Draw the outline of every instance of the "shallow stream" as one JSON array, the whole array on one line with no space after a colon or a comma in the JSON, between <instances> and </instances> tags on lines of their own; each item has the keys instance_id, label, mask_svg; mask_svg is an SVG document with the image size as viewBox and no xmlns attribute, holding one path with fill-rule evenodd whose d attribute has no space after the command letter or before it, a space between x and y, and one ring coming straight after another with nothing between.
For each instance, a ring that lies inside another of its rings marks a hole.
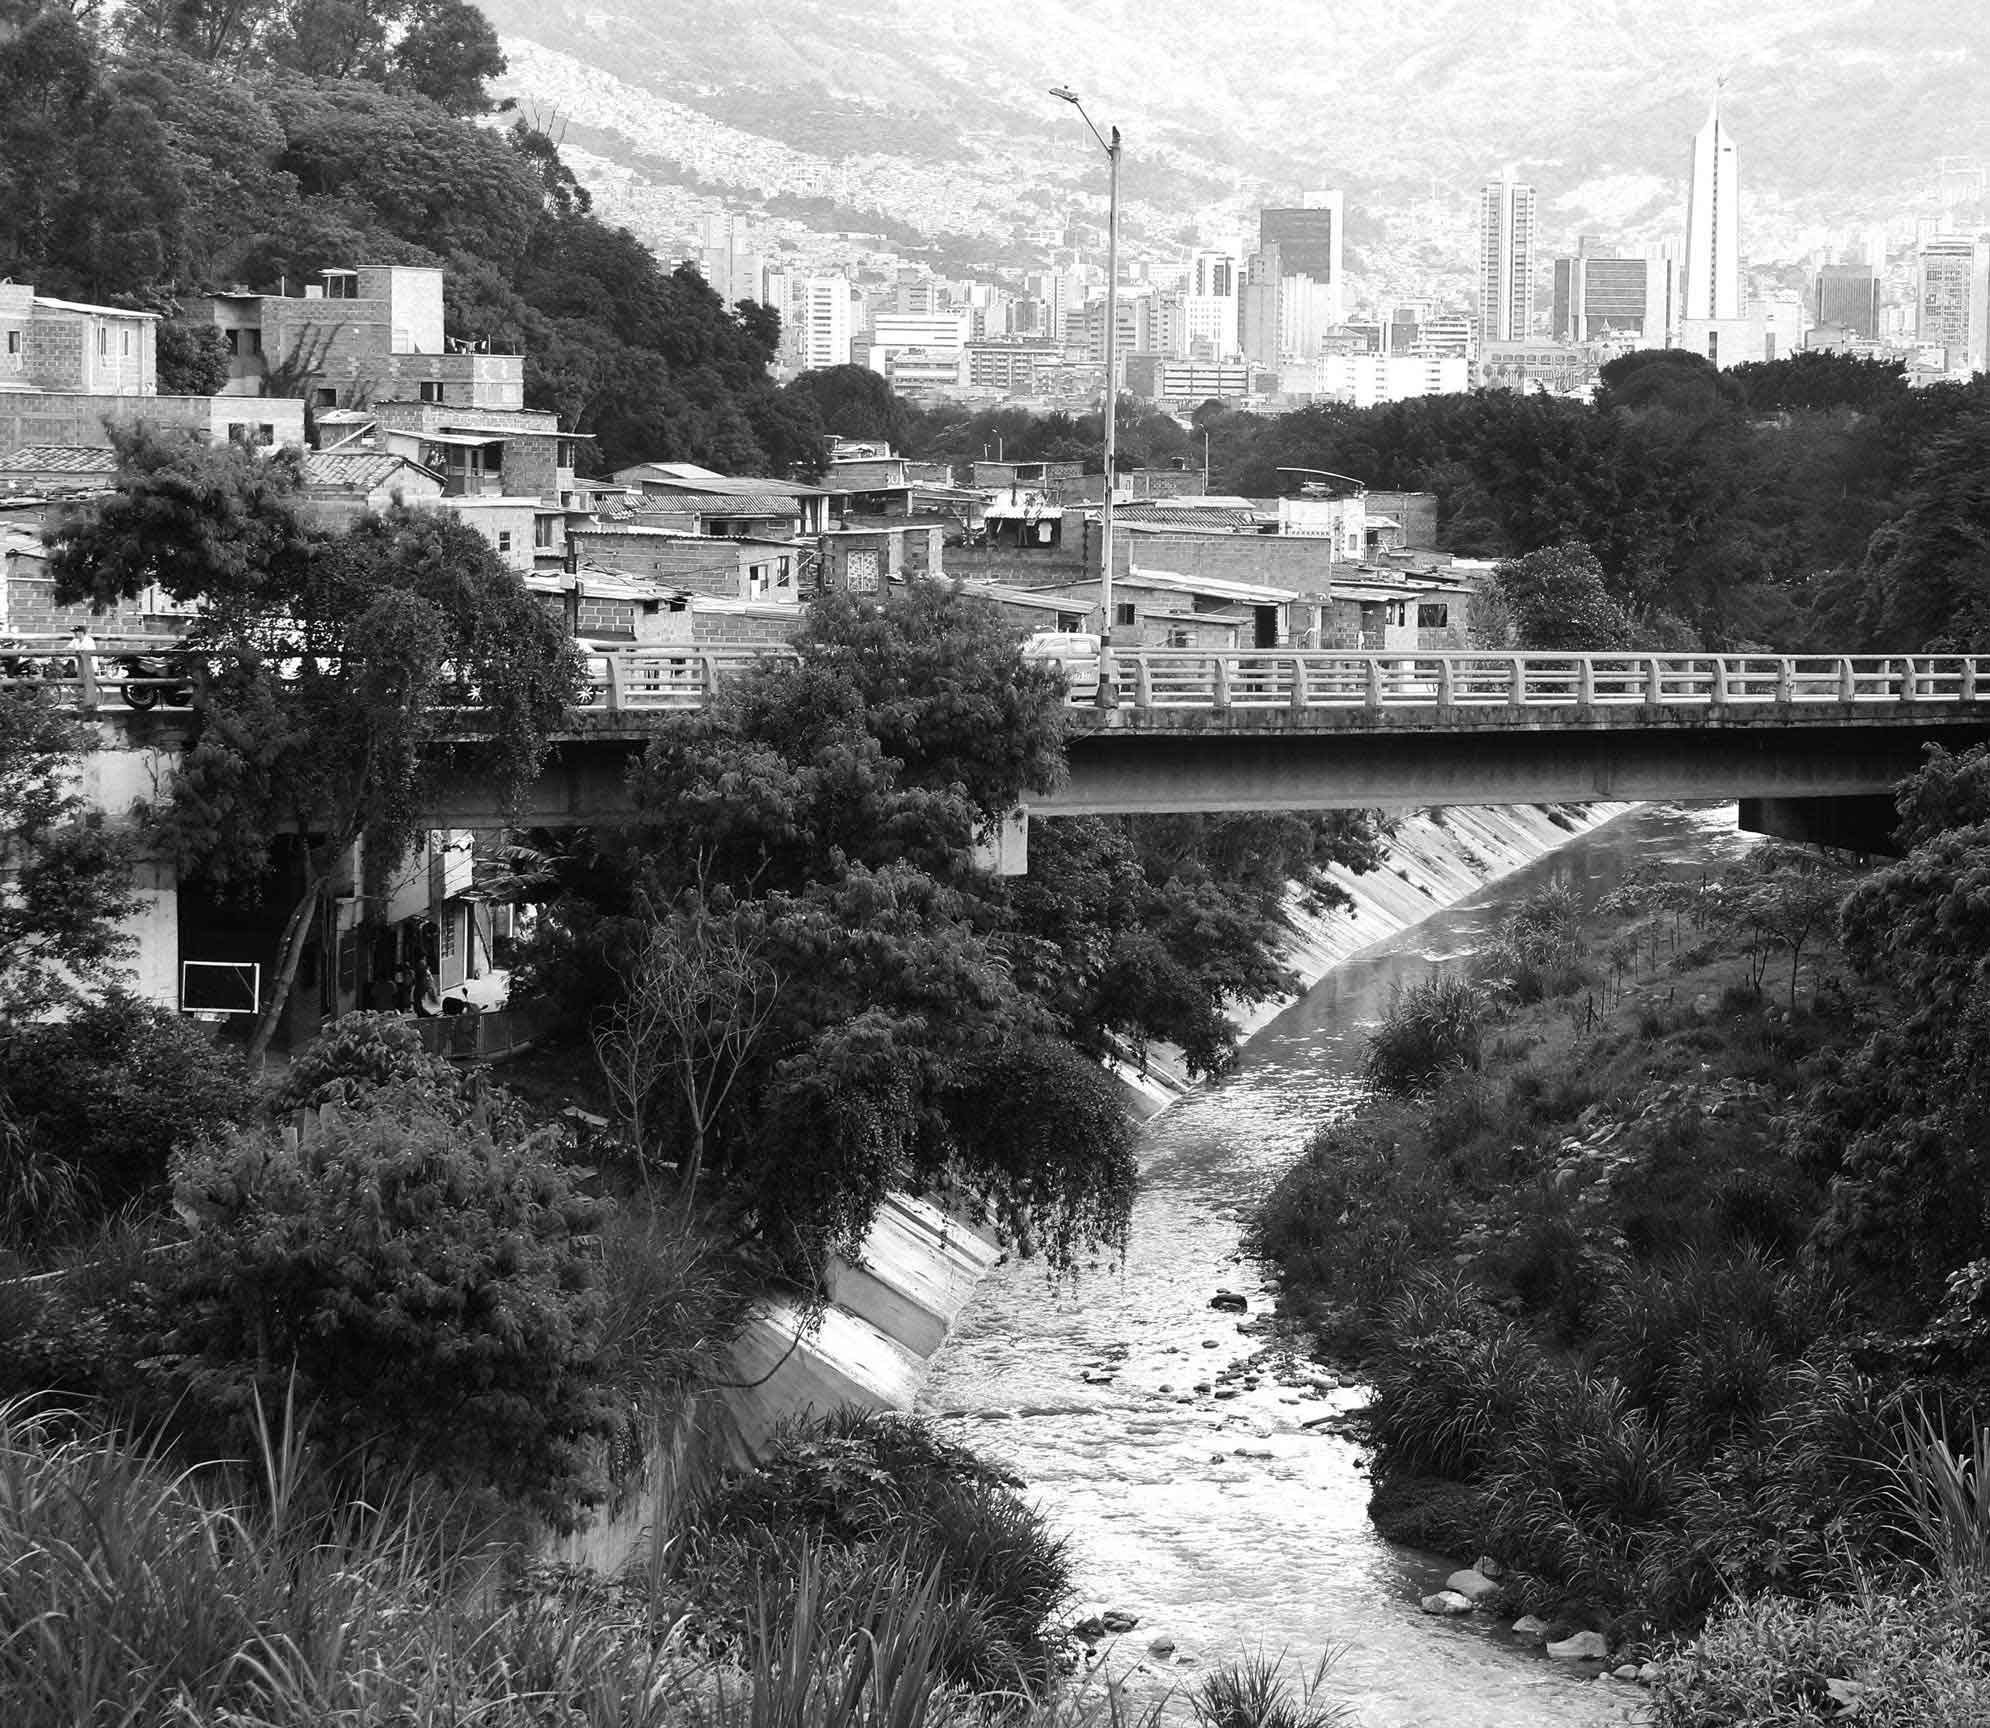
<instances>
[{"instance_id":1,"label":"shallow stream","mask_svg":"<svg viewBox=\"0 0 1990 1728\"><path fill-rule=\"evenodd\" d=\"M1592 899L1641 862L1696 873L1739 850L1732 809L1640 808L1580 837L1467 901L1344 963L1251 1039L1237 1073L1178 1102L1143 1130L1142 1179L1125 1263L1055 1284L1033 1263L1006 1262L985 1281L930 1367L919 1409L1023 1478L1054 1525L1069 1534L1084 1602L1139 1616L1106 1658L1142 1698L1159 1697L1220 1662L1258 1651L1309 1671L1325 1649L1342 1648L1320 1695L1355 1704L1363 1728L1574 1728L1624 1720L1638 1689L1568 1671L1481 1618L1442 1622L1420 1614L1417 1600L1473 1556L1439 1557L1389 1545L1369 1526L1359 1447L1322 1422L1360 1402L1360 1391L1303 1359L1246 1381L1236 1370L1271 1342L1251 1325L1270 1305L1255 1268L1239 1256L1239 1231L1254 1202L1297 1157L1312 1130L1355 1099L1363 1033L1385 1014L1392 992L1466 958L1515 903L1558 876ZM1246 1296L1248 1317L1210 1308L1219 1288ZM1161 1636L1176 1644L1170 1657L1147 1650Z\"/></svg>"}]
</instances>

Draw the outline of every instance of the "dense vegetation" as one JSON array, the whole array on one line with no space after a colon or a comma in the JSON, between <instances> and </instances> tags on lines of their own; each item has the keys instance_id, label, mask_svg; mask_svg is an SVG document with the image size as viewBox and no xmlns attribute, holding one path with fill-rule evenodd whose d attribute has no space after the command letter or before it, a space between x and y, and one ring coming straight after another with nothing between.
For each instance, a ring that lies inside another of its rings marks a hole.
<instances>
[{"instance_id":1,"label":"dense vegetation","mask_svg":"<svg viewBox=\"0 0 1990 1728\"><path fill-rule=\"evenodd\" d=\"M994 607L939 583L919 583L879 604L831 595L810 606L795 667L769 665L736 682L712 708L670 722L631 776L640 819L626 827L546 842L553 882L530 975L594 1035L628 1140L682 1194L740 1207L740 1222L795 1269L860 1239L887 1188L901 1183L967 1190L1023 1242L1064 1264L1086 1243L1113 1241L1131 1189L1131 1141L1115 1089L1095 1058L1164 1038L1182 1046L1198 1072L1219 1072L1233 1057L1232 1002L1263 1000L1291 984L1277 956L1292 882L1326 897L1325 862L1372 863L1376 833L1360 818L1036 824L1028 877L997 879L975 864L974 848L1027 792L1061 773L1062 684L1026 663Z\"/></svg>"},{"instance_id":2,"label":"dense vegetation","mask_svg":"<svg viewBox=\"0 0 1990 1728\"><path fill-rule=\"evenodd\" d=\"M1634 877L1590 917L1562 890L1526 903L1465 976L1443 975L1402 997L1370 1043L1375 1104L1322 1130L1261 1211L1252 1242L1326 1347L1367 1361L1376 1518L1405 1539L1505 1561L1511 1607L1600 1628L1630 1647L1716 1621L1660 1689L1664 1723L1805 1721L1806 1692L1769 1709L1765 1672L1794 1639L1816 1642L1817 1678L1870 1684L1874 1720L1969 1720L1990 1696L1990 1657L1978 1615L1990 1481L1966 1436L1986 1424L1985 1195L1978 1168L1979 996L1990 947L1969 911L1990 841L1990 755L1933 755L1901 793L1903 861L1861 874L1772 847L1705 879ZM1909 1677L1887 1652L1915 1626L1950 1669ZM1755 1711L1710 1712L1761 1683Z\"/></svg>"},{"instance_id":3,"label":"dense vegetation","mask_svg":"<svg viewBox=\"0 0 1990 1728\"><path fill-rule=\"evenodd\" d=\"M528 402L597 437L604 464L687 457L733 472L779 472L820 461L819 428L808 400L779 392L766 377L780 328L772 310L749 302L728 309L689 267L668 271L629 233L601 222L549 139L519 120L504 129L488 120L484 81L504 68L490 25L467 0L285 0L76 8L33 0L0 0L0 273L50 294L174 312L182 295L234 286L297 293L316 270L376 263L441 265L446 271L445 325L449 337L524 351ZM215 343L170 318L161 337L162 389L211 388ZM270 356L275 373L295 356Z\"/></svg>"}]
</instances>

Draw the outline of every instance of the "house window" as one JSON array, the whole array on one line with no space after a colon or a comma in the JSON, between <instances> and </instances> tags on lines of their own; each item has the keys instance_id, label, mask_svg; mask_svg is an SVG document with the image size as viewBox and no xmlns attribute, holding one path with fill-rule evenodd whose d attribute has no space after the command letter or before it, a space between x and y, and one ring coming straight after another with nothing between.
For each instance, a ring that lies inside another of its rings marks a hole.
<instances>
[{"instance_id":1,"label":"house window","mask_svg":"<svg viewBox=\"0 0 1990 1728\"><path fill-rule=\"evenodd\" d=\"M1057 630L1061 633L1078 633L1084 629L1084 619L1082 614L1074 612L1060 612L1057 617Z\"/></svg>"},{"instance_id":2,"label":"house window","mask_svg":"<svg viewBox=\"0 0 1990 1728\"><path fill-rule=\"evenodd\" d=\"M1185 649L1193 646L1192 633L1185 627L1175 626L1168 629L1166 645L1170 648Z\"/></svg>"},{"instance_id":3,"label":"house window","mask_svg":"<svg viewBox=\"0 0 1990 1728\"><path fill-rule=\"evenodd\" d=\"M120 332L121 338L121 355L128 358L132 351L132 336L130 330L124 330Z\"/></svg>"},{"instance_id":4,"label":"house window","mask_svg":"<svg viewBox=\"0 0 1990 1728\"><path fill-rule=\"evenodd\" d=\"M1432 602L1421 602L1418 607L1417 621L1419 629L1440 629L1448 627L1448 603Z\"/></svg>"},{"instance_id":5,"label":"house window","mask_svg":"<svg viewBox=\"0 0 1990 1728\"><path fill-rule=\"evenodd\" d=\"M21 333L17 330L8 330L6 337L6 353L11 356L18 356L21 351Z\"/></svg>"},{"instance_id":6,"label":"house window","mask_svg":"<svg viewBox=\"0 0 1990 1728\"><path fill-rule=\"evenodd\" d=\"M509 554L512 550L513 535L511 530L499 530L497 536L497 550L502 554Z\"/></svg>"},{"instance_id":7,"label":"house window","mask_svg":"<svg viewBox=\"0 0 1990 1728\"><path fill-rule=\"evenodd\" d=\"M419 386L420 400L424 402L439 403L443 401L443 385L438 381L422 381Z\"/></svg>"},{"instance_id":8,"label":"house window","mask_svg":"<svg viewBox=\"0 0 1990 1728\"><path fill-rule=\"evenodd\" d=\"M1115 603L1114 620L1116 626L1134 626L1137 621L1135 604L1131 603Z\"/></svg>"},{"instance_id":9,"label":"house window","mask_svg":"<svg viewBox=\"0 0 1990 1728\"><path fill-rule=\"evenodd\" d=\"M100 326L98 332L98 349L100 357L109 357L109 331L107 327Z\"/></svg>"},{"instance_id":10,"label":"house window","mask_svg":"<svg viewBox=\"0 0 1990 1728\"><path fill-rule=\"evenodd\" d=\"M776 587L778 592L793 592L793 583L792 560L786 556L778 560L776 572Z\"/></svg>"},{"instance_id":11,"label":"house window","mask_svg":"<svg viewBox=\"0 0 1990 1728\"><path fill-rule=\"evenodd\" d=\"M555 529L557 524L557 519L549 516L535 518L534 529L534 548L543 549L550 548L556 545Z\"/></svg>"},{"instance_id":12,"label":"house window","mask_svg":"<svg viewBox=\"0 0 1990 1728\"><path fill-rule=\"evenodd\" d=\"M263 353L262 332L258 329L248 329L243 332L245 351L249 354L259 356Z\"/></svg>"},{"instance_id":13,"label":"house window","mask_svg":"<svg viewBox=\"0 0 1990 1728\"><path fill-rule=\"evenodd\" d=\"M323 408L335 408L337 404L337 393L335 388L329 387L320 387L314 391L314 402L316 407Z\"/></svg>"}]
</instances>

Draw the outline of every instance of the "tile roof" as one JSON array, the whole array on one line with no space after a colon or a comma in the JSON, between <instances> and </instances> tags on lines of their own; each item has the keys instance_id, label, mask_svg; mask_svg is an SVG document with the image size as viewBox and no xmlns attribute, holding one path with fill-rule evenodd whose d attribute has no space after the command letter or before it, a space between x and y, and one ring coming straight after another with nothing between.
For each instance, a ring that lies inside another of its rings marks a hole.
<instances>
[{"instance_id":1,"label":"tile roof","mask_svg":"<svg viewBox=\"0 0 1990 1728\"><path fill-rule=\"evenodd\" d=\"M305 457L304 471L307 486L326 487L367 492L398 479L404 469L433 478L433 472L403 456L377 452L308 452Z\"/></svg>"},{"instance_id":2,"label":"tile roof","mask_svg":"<svg viewBox=\"0 0 1990 1728\"><path fill-rule=\"evenodd\" d=\"M116 472L116 453L108 447L23 446L0 457L0 473L102 475Z\"/></svg>"}]
</instances>

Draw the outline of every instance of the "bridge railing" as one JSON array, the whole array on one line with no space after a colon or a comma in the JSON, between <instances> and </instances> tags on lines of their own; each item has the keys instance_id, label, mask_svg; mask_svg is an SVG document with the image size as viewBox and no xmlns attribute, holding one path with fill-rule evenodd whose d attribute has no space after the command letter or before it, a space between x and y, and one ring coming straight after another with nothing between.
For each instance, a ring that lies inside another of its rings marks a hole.
<instances>
[{"instance_id":1,"label":"bridge railing","mask_svg":"<svg viewBox=\"0 0 1990 1728\"><path fill-rule=\"evenodd\" d=\"M1660 710L1967 703L1990 699L1990 657L1941 655L1765 655L1458 652L1446 653L1116 648L1112 658L1122 706L1138 711L1385 710L1408 708L1541 709L1632 707ZM783 645L683 645L588 651L583 702L615 713L701 709L728 682L763 662L799 664L799 655ZM87 713L183 700L182 679L127 677L130 648L85 649L0 642L0 688L32 688ZM1073 695L1074 706L1090 706L1089 695Z\"/></svg>"},{"instance_id":2,"label":"bridge railing","mask_svg":"<svg viewBox=\"0 0 1990 1728\"><path fill-rule=\"evenodd\" d=\"M599 703L611 712L697 709L707 704L725 681L735 679L756 665L769 662L800 664L794 650L779 646L686 645L609 651L587 655L588 691L586 702Z\"/></svg>"},{"instance_id":3,"label":"bridge railing","mask_svg":"<svg viewBox=\"0 0 1990 1728\"><path fill-rule=\"evenodd\" d=\"M1137 710L1387 709L1404 707L1547 708L1630 706L1662 709L1789 705L1974 701L1990 695L1990 657L1911 655L1892 656L1512 653L1494 652L1418 653L1253 650L1121 649L1112 656L1122 704Z\"/></svg>"}]
</instances>

